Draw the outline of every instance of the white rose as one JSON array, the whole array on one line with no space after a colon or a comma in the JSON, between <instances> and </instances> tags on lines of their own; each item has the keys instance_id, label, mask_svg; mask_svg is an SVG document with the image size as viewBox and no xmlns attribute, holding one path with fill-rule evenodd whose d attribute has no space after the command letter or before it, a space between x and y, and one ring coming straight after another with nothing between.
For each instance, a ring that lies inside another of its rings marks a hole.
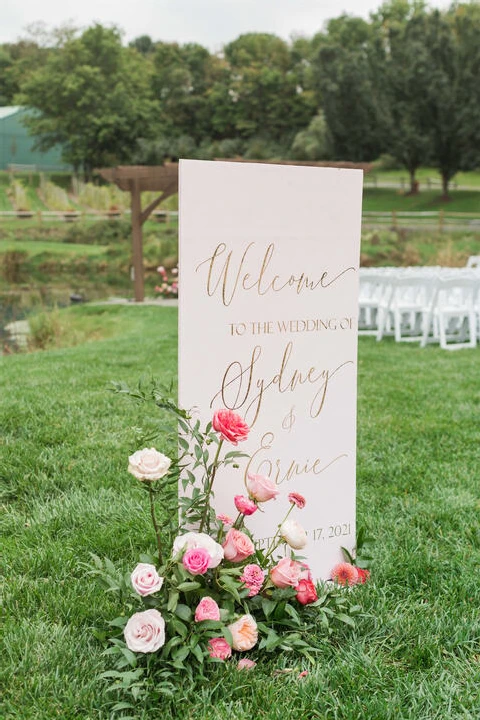
<instances>
[{"instance_id":1,"label":"white rose","mask_svg":"<svg viewBox=\"0 0 480 720\"><path fill-rule=\"evenodd\" d=\"M132 586L137 593L142 596L146 596L154 593L160 590L163 584L164 578L158 575L157 571L154 565L146 563L138 563L131 575Z\"/></svg>"},{"instance_id":2,"label":"white rose","mask_svg":"<svg viewBox=\"0 0 480 720\"><path fill-rule=\"evenodd\" d=\"M177 555L180 551L199 548L205 549L209 554L211 558L208 568L216 568L224 558L224 551L222 546L205 533L188 532L184 534L177 536L174 541L172 551L173 556Z\"/></svg>"},{"instance_id":3,"label":"white rose","mask_svg":"<svg viewBox=\"0 0 480 720\"><path fill-rule=\"evenodd\" d=\"M145 653L155 652L165 644L165 622L160 612L155 609L150 609L145 611L136 613L130 617L124 629L124 635L127 646L131 651Z\"/></svg>"},{"instance_id":4,"label":"white rose","mask_svg":"<svg viewBox=\"0 0 480 720\"><path fill-rule=\"evenodd\" d=\"M138 479L150 481L159 479L167 473L171 464L171 460L167 457L153 448L146 448L136 452L129 457L128 471Z\"/></svg>"},{"instance_id":5,"label":"white rose","mask_svg":"<svg viewBox=\"0 0 480 720\"><path fill-rule=\"evenodd\" d=\"M303 528L299 523L292 519L287 519L281 524L280 531L281 535L292 549L301 549L305 547L307 543L307 538L305 530Z\"/></svg>"}]
</instances>

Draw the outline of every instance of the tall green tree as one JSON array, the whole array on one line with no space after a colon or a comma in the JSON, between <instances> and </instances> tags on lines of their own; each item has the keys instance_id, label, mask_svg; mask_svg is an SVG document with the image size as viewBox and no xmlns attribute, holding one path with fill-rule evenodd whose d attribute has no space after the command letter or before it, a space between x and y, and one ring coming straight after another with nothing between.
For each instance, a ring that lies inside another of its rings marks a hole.
<instances>
[{"instance_id":1,"label":"tall green tree","mask_svg":"<svg viewBox=\"0 0 480 720\"><path fill-rule=\"evenodd\" d=\"M21 87L23 103L37 110L27 121L30 131L36 136L39 148L47 149L58 143L62 144L64 160L83 170L86 177L90 177L94 167L129 161L139 138L153 136L160 106L152 99L147 66L135 50L122 47L120 32L115 28L106 28L97 24L85 30L79 37L69 37L50 52L43 66L29 76Z\"/></svg>"}]
</instances>

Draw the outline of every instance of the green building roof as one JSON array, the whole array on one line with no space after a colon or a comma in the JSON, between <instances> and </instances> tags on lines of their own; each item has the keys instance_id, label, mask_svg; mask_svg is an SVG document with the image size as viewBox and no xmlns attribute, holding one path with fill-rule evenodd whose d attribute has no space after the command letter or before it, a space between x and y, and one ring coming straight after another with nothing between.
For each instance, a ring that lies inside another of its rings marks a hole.
<instances>
[{"instance_id":1,"label":"green building roof","mask_svg":"<svg viewBox=\"0 0 480 720\"><path fill-rule=\"evenodd\" d=\"M64 162L61 156L61 146L56 146L45 153L34 149L35 138L29 135L28 130L21 120L34 111L26 107L20 106L2 106L0 110L0 170L5 170L13 167L45 171L64 170L70 170L71 166Z\"/></svg>"}]
</instances>

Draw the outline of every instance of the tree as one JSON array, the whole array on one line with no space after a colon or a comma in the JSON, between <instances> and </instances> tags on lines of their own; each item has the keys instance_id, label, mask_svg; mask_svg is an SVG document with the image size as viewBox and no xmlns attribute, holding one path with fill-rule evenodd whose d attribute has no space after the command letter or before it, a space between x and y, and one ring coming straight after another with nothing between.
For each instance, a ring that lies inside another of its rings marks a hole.
<instances>
[{"instance_id":1,"label":"tree","mask_svg":"<svg viewBox=\"0 0 480 720\"><path fill-rule=\"evenodd\" d=\"M148 73L141 57L135 50L123 48L119 31L115 28L105 28L97 24L84 31L80 37L69 37L50 52L44 65L30 75L21 87L23 103L37 110L26 122L33 134L37 136L37 145L42 149L47 149L58 143L62 144L64 160L83 170L87 179L96 165L111 165L123 162L128 162L139 138L152 136L159 111L158 105L151 97Z\"/></svg>"},{"instance_id":2,"label":"tree","mask_svg":"<svg viewBox=\"0 0 480 720\"><path fill-rule=\"evenodd\" d=\"M307 128L299 132L295 137L292 147L292 155L294 159L315 161L329 159L332 154L332 143L323 112L321 110L312 120Z\"/></svg>"}]
</instances>

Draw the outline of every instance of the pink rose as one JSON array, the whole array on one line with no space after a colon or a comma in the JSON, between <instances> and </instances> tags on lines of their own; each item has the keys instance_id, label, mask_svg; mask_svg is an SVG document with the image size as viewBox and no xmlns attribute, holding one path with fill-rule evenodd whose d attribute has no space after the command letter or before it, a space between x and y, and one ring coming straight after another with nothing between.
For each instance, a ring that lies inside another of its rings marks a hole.
<instances>
[{"instance_id":1,"label":"pink rose","mask_svg":"<svg viewBox=\"0 0 480 720\"><path fill-rule=\"evenodd\" d=\"M264 502L275 498L279 493L279 491L274 483L269 478L259 475L249 473L247 477L246 485L250 496L258 502Z\"/></svg>"},{"instance_id":2,"label":"pink rose","mask_svg":"<svg viewBox=\"0 0 480 720\"><path fill-rule=\"evenodd\" d=\"M202 548L192 548L187 550L183 556L182 561L183 565L187 571L193 575L199 575L203 574L208 570L211 560L210 555L206 549Z\"/></svg>"},{"instance_id":3,"label":"pink rose","mask_svg":"<svg viewBox=\"0 0 480 720\"><path fill-rule=\"evenodd\" d=\"M204 548L209 554L211 559L209 566L211 569L217 567L223 559L224 555L221 545L215 541L210 536L205 533L188 532L176 537L173 543L172 556L175 556L185 550L189 550L193 548Z\"/></svg>"},{"instance_id":4,"label":"pink rose","mask_svg":"<svg viewBox=\"0 0 480 720\"><path fill-rule=\"evenodd\" d=\"M246 440L249 432L249 427L241 417L241 416L229 409L220 409L215 412L213 418L212 423L214 430L220 434L224 439L235 445L240 441Z\"/></svg>"},{"instance_id":5,"label":"pink rose","mask_svg":"<svg viewBox=\"0 0 480 720\"><path fill-rule=\"evenodd\" d=\"M289 493L288 498L289 502L295 505L300 509L304 508L306 504L306 501L304 497L298 493L292 492L293 493Z\"/></svg>"},{"instance_id":6,"label":"pink rose","mask_svg":"<svg viewBox=\"0 0 480 720\"><path fill-rule=\"evenodd\" d=\"M306 605L316 601L318 597L315 586L312 581L305 579L300 579L298 584L295 588L296 592L296 598L302 605Z\"/></svg>"},{"instance_id":7,"label":"pink rose","mask_svg":"<svg viewBox=\"0 0 480 720\"><path fill-rule=\"evenodd\" d=\"M165 622L160 612L155 609L150 609L145 611L136 613L130 617L124 629L124 635L127 646L131 651L145 653L155 652L165 644Z\"/></svg>"},{"instance_id":8,"label":"pink rose","mask_svg":"<svg viewBox=\"0 0 480 720\"><path fill-rule=\"evenodd\" d=\"M258 634L257 625L254 618L249 613L241 617L235 622L228 626L233 638L233 650L246 651L252 649L256 643L258 638Z\"/></svg>"},{"instance_id":9,"label":"pink rose","mask_svg":"<svg viewBox=\"0 0 480 720\"><path fill-rule=\"evenodd\" d=\"M256 666L256 662L253 661L247 658L243 658L238 662L237 667L238 670L247 669L252 669Z\"/></svg>"},{"instance_id":10,"label":"pink rose","mask_svg":"<svg viewBox=\"0 0 480 720\"><path fill-rule=\"evenodd\" d=\"M313 582L313 577L310 568L306 563L302 562L300 562L301 569L299 577L299 580L308 580L312 582Z\"/></svg>"},{"instance_id":11,"label":"pink rose","mask_svg":"<svg viewBox=\"0 0 480 720\"><path fill-rule=\"evenodd\" d=\"M167 474L171 463L170 459L153 448L146 448L136 452L129 457L128 471L132 474L139 480L143 480L150 481L159 479Z\"/></svg>"},{"instance_id":12,"label":"pink rose","mask_svg":"<svg viewBox=\"0 0 480 720\"><path fill-rule=\"evenodd\" d=\"M159 576L154 565L145 563L138 563L131 575L131 581L133 588L139 595L144 596L152 594L160 590L163 584L164 578Z\"/></svg>"},{"instance_id":13,"label":"pink rose","mask_svg":"<svg viewBox=\"0 0 480 720\"><path fill-rule=\"evenodd\" d=\"M244 533L232 527L227 533L223 547L225 558L232 562L240 562L242 561L254 553L254 545L250 538Z\"/></svg>"},{"instance_id":14,"label":"pink rose","mask_svg":"<svg viewBox=\"0 0 480 720\"><path fill-rule=\"evenodd\" d=\"M215 659L226 660L231 656L232 652L231 648L227 641L223 638L218 637L210 640L208 644L209 648L209 653L210 657Z\"/></svg>"},{"instance_id":15,"label":"pink rose","mask_svg":"<svg viewBox=\"0 0 480 720\"><path fill-rule=\"evenodd\" d=\"M341 585L348 585L348 586L357 584L358 580L358 569L353 565L346 562L337 564L332 570L331 573L331 579L335 582Z\"/></svg>"},{"instance_id":16,"label":"pink rose","mask_svg":"<svg viewBox=\"0 0 480 720\"><path fill-rule=\"evenodd\" d=\"M234 502L235 506L239 513L241 513L247 516L251 515L256 512L258 508L255 502L248 498L237 494L234 498Z\"/></svg>"},{"instance_id":17,"label":"pink rose","mask_svg":"<svg viewBox=\"0 0 480 720\"><path fill-rule=\"evenodd\" d=\"M197 606L195 613L195 621L200 622L206 620L212 620L216 621L220 620L220 612L219 607L215 600L208 596L204 596Z\"/></svg>"},{"instance_id":18,"label":"pink rose","mask_svg":"<svg viewBox=\"0 0 480 720\"><path fill-rule=\"evenodd\" d=\"M240 577L241 582L250 590L248 596L251 597L256 595L259 593L264 581L265 573L257 564L250 564L245 566L243 573Z\"/></svg>"},{"instance_id":19,"label":"pink rose","mask_svg":"<svg viewBox=\"0 0 480 720\"><path fill-rule=\"evenodd\" d=\"M290 587L288 586L295 587L298 583L300 574L302 570L300 563L293 561L290 558L286 557L280 560L277 565L270 570L270 578L275 586L281 588Z\"/></svg>"}]
</instances>

